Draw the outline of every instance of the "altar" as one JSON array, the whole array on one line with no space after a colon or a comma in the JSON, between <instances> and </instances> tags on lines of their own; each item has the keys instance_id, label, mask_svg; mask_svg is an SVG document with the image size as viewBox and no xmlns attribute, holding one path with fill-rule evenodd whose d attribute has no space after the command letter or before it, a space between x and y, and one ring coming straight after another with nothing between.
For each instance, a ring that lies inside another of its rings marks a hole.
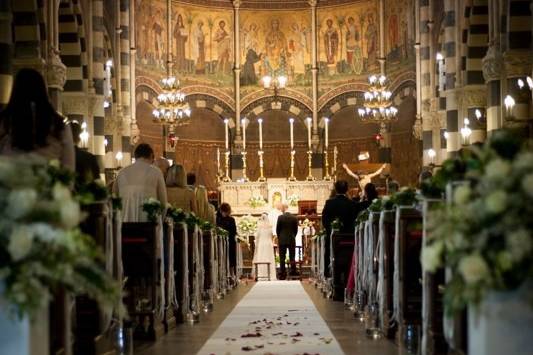
<instances>
[{"instance_id":1,"label":"altar","mask_svg":"<svg viewBox=\"0 0 533 355\"><path fill-rule=\"evenodd\" d=\"M296 214L298 213L297 200L317 201L317 213L321 213L326 201L330 196L333 185L333 181L316 180L317 181L289 181L284 178L269 178L264 182L221 182L219 188L221 195L221 201L230 204L234 215L257 214L270 211L274 207L277 202L286 203L289 207L289 212ZM251 198L261 197L267 202L262 206L258 206L254 207L251 203Z\"/></svg>"}]
</instances>

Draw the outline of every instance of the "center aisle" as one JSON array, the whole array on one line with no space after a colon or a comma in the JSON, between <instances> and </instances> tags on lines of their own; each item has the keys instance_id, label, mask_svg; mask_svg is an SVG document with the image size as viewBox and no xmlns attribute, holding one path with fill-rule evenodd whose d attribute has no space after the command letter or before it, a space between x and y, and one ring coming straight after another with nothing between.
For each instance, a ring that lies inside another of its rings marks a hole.
<instances>
[{"instance_id":1,"label":"center aisle","mask_svg":"<svg viewBox=\"0 0 533 355\"><path fill-rule=\"evenodd\" d=\"M344 354L333 335L306 292L300 282L288 281L257 282L246 296L242 299L197 354L203 355L215 354L220 355L246 353L244 354Z\"/></svg>"}]
</instances>

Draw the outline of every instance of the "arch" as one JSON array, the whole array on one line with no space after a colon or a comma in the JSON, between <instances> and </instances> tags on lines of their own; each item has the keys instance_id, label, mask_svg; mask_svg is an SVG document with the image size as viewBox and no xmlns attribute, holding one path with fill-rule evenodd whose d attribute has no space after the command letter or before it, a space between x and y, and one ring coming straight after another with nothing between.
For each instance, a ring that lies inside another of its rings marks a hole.
<instances>
[{"instance_id":1,"label":"arch","mask_svg":"<svg viewBox=\"0 0 533 355\"><path fill-rule=\"evenodd\" d=\"M219 99L218 97L201 93L194 93L190 94L187 94L186 100L193 111L196 108L202 108L215 112L221 119L232 118L235 116L233 109L225 102ZM155 106L159 88L155 88L147 83L138 83L136 86L136 105L140 102L144 101L153 106Z\"/></svg>"},{"instance_id":2,"label":"arch","mask_svg":"<svg viewBox=\"0 0 533 355\"><path fill-rule=\"evenodd\" d=\"M342 109L349 106L363 105L363 95L364 91L346 91L327 101L321 108L318 113L318 118L327 117L333 117L335 113L339 112ZM416 81L409 79L396 84L392 91L393 92L392 101L395 106L399 106L406 97L416 97Z\"/></svg>"},{"instance_id":3,"label":"arch","mask_svg":"<svg viewBox=\"0 0 533 355\"><path fill-rule=\"evenodd\" d=\"M264 112L270 110L280 110L288 112L296 118L303 121L308 117L312 117L312 111L309 106L300 101L288 96L278 95L277 100L273 100L273 96L264 96L249 103L241 109L241 116L250 119L258 117Z\"/></svg>"}]
</instances>

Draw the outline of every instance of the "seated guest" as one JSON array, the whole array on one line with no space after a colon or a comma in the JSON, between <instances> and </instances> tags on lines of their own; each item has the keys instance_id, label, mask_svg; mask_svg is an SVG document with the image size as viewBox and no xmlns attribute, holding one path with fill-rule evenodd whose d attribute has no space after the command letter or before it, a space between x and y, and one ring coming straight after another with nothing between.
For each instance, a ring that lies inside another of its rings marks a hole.
<instances>
[{"instance_id":1,"label":"seated guest","mask_svg":"<svg viewBox=\"0 0 533 355\"><path fill-rule=\"evenodd\" d=\"M142 207L144 202L150 198L154 198L160 201L162 206L166 207L167 201L167 195L165 183L162 172L152 164L154 159L154 154L150 145L142 143L137 146L134 152L135 163L122 169L118 174L115 184L113 186L113 192L122 199L123 210L123 222L147 222L147 216Z\"/></svg>"},{"instance_id":2,"label":"seated guest","mask_svg":"<svg viewBox=\"0 0 533 355\"><path fill-rule=\"evenodd\" d=\"M348 183L344 180L339 180L335 182L335 196L326 201L322 214L322 224L326 230L327 236L329 236L331 232L331 223L338 218L342 224L341 232L346 233L352 233L354 230L354 223L356 216L356 211L354 202L346 195L348 190Z\"/></svg>"},{"instance_id":3,"label":"seated guest","mask_svg":"<svg viewBox=\"0 0 533 355\"><path fill-rule=\"evenodd\" d=\"M64 168L74 171L75 167L75 157L72 131L66 127L63 117L57 113L49 100L47 88L44 79L40 73L33 69L20 69L15 77L10 98L4 110L0 112L0 155L14 155L32 153L43 157L48 160L58 160Z\"/></svg>"},{"instance_id":4,"label":"seated guest","mask_svg":"<svg viewBox=\"0 0 533 355\"><path fill-rule=\"evenodd\" d=\"M197 211L198 211L197 216L201 218L201 219L208 220L209 216L209 206L207 190L204 186L201 185L197 187L196 191Z\"/></svg>"},{"instance_id":5,"label":"seated guest","mask_svg":"<svg viewBox=\"0 0 533 355\"><path fill-rule=\"evenodd\" d=\"M77 178L77 183L87 183L91 182L100 178L100 168L96 156L85 150L78 147L80 140L80 135L82 131L81 126L78 121L72 121L70 124L71 129L75 146L75 163Z\"/></svg>"},{"instance_id":6,"label":"seated guest","mask_svg":"<svg viewBox=\"0 0 533 355\"><path fill-rule=\"evenodd\" d=\"M175 164L167 171L166 181L168 198L168 202L177 208L179 208L186 212L193 212L197 214L197 210L196 197L194 191L189 188L186 184L186 172L182 165Z\"/></svg>"},{"instance_id":7,"label":"seated guest","mask_svg":"<svg viewBox=\"0 0 533 355\"><path fill-rule=\"evenodd\" d=\"M229 253L230 274L235 274L237 262L236 259L236 241L237 229L235 219L231 215L231 206L227 203L222 203L217 214L216 222L217 226L227 231L229 235L229 248L228 255Z\"/></svg>"},{"instance_id":8,"label":"seated guest","mask_svg":"<svg viewBox=\"0 0 533 355\"><path fill-rule=\"evenodd\" d=\"M164 177L166 178L168 170L170 167L168 160L163 157L161 157L156 159L155 160L153 164L153 165L160 169L163 174Z\"/></svg>"},{"instance_id":9,"label":"seated guest","mask_svg":"<svg viewBox=\"0 0 533 355\"><path fill-rule=\"evenodd\" d=\"M209 206L209 209L207 221L209 221L214 227L216 224L216 209L214 205L210 203L209 202L208 208Z\"/></svg>"}]
</instances>

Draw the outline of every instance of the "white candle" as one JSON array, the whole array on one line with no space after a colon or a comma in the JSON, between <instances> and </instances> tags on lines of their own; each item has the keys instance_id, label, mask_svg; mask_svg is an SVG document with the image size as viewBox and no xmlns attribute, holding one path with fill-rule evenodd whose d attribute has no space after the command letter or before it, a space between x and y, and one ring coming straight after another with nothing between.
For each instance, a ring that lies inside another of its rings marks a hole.
<instances>
[{"instance_id":1,"label":"white candle","mask_svg":"<svg viewBox=\"0 0 533 355\"><path fill-rule=\"evenodd\" d=\"M263 146L262 129L262 118L260 118L258 119L259 129L259 149L262 150Z\"/></svg>"},{"instance_id":2,"label":"white candle","mask_svg":"<svg viewBox=\"0 0 533 355\"><path fill-rule=\"evenodd\" d=\"M217 171L221 170L220 169L220 150L217 146Z\"/></svg>"},{"instance_id":3,"label":"white candle","mask_svg":"<svg viewBox=\"0 0 533 355\"><path fill-rule=\"evenodd\" d=\"M229 121L228 119L224 119L225 129L225 144L226 152L229 148L229 129L228 125Z\"/></svg>"},{"instance_id":4,"label":"white candle","mask_svg":"<svg viewBox=\"0 0 533 355\"><path fill-rule=\"evenodd\" d=\"M246 119L242 119L241 122L242 127L243 131L243 149L245 152L246 148Z\"/></svg>"},{"instance_id":5,"label":"white candle","mask_svg":"<svg viewBox=\"0 0 533 355\"><path fill-rule=\"evenodd\" d=\"M311 149L311 129L312 121L311 117L308 117L307 120L308 142L308 148Z\"/></svg>"},{"instance_id":6,"label":"white candle","mask_svg":"<svg viewBox=\"0 0 533 355\"><path fill-rule=\"evenodd\" d=\"M289 119L290 125L290 139L291 151L294 147L294 128L293 130L294 119L292 118Z\"/></svg>"},{"instance_id":7,"label":"white candle","mask_svg":"<svg viewBox=\"0 0 533 355\"><path fill-rule=\"evenodd\" d=\"M329 138L328 129L329 119L327 118L325 118L325 147L327 150L328 146L328 136Z\"/></svg>"}]
</instances>

